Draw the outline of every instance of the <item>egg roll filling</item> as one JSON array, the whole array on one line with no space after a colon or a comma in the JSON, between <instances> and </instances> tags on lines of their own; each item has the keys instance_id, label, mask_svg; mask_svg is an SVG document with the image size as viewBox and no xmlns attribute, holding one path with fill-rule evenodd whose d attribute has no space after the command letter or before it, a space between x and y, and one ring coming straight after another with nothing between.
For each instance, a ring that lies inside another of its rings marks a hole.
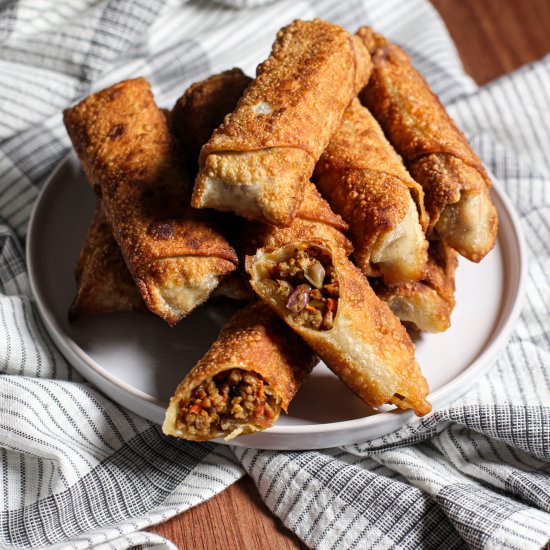
<instances>
[{"instance_id":1,"label":"egg roll filling","mask_svg":"<svg viewBox=\"0 0 550 550\"><path fill-rule=\"evenodd\" d=\"M338 305L339 293L338 279L329 254L324 250L318 247L309 246L304 248L300 247L288 248L291 252L272 264L268 270L271 281L269 283L276 292L278 300L284 304L294 322L311 329L324 331L332 329Z\"/></svg>"},{"instance_id":2,"label":"egg roll filling","mask_svg":"<svg viewBox=\"0 0 550 550\"><path fill-rule=\"evenodd\" d=\"M180 402L179 412L175 426L193 436L208 437L216 436L221 431L226 432L231 431L230 436L240 433L232 434L237 430L242 429L242 425L249 424L255 426L259 429L270 428L279 415L280 399L273 395L270 387L261 376L252 372L234 368L222 372L205 381L192 390L190 399Z\"/></svg>"}]
</instances>

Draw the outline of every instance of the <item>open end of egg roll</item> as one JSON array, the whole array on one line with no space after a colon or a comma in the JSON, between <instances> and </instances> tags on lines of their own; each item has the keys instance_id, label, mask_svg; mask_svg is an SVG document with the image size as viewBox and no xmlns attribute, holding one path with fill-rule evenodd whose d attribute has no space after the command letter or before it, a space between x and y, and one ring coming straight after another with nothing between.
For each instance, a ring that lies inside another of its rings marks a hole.
<instances>
[{"instance_id":1,"label":"open end of egg roll","mask_svg":"<svg viewBox=\"0 0 550 550\"><path fill-rule=\"evenodd\" d=\"M418 211L413 200L409 194L409 207L403 219L393 230L381 234L374 245L370 257L370 261L379 271L387 282L399 280L416 280L422 277L425 268L426 258L426 240L419 221Z\"/></svg>"},{"instance_id":2,"label":"open end of egg roll","mask_svg":"<svg viewBox=\"0 0 550 550\"><path fill-rule=\"evenodd\" d=\"M333 328L334 320L338 307L339 289L336 272L332 264L332 258L328 252L319 247L298 248L291 245L269 255L270 262L264 274L263 284L269 289L270 295L286 312L287 317L295 325L319 331L326 331Z\"/></svg>"},{"instance_id":3,"label":"open end of egg roll","mask_svg":"<svg viewBox=\"0 0 550 550\"><path fill-rule=\"evenodd\" d=\"M224 436L229 440L237 436L256 432L272 426L279 416L281 408L281 398L273 395L273 390L260 375L237 368L230 368L208 379L193 389L188 399L180 401L177 410L177 415L173 421L176 429L197 440L206 440ZM171 416L167 421L172 421Z\"/></svg>"},{"instance_id":4,"label":"open end of egg roll","mask_svg":"<svg viewBox=\"0 0 550 550\"><path fill-rule=\"evenodd\" d=\"M290 225L303 198L305 184L303 171L310 174L313 169L314 161L306 151L287 147L274 147L256 151L218 152L210 154L206 159L205 165L196 181L192 204L196 208L207 207L222 211L231 211L248 219L262 221L281 226Z\"/></svg>"},{"instance_id":5,"label":"open end of egg roll","mask_svg":"<svg viewBox=\"0 0 550 550\"><path fill-rule=\"evenodd\" d=\"M310 242L297 242L273 250L265 249L258 251L254 257L247 257L246 269L251 276L251 284L256 292L294 331L298 333L325 362L362 400L373 407L392 402L401 408L413 408L418 415L426 414L432 408L426 400L429 388L414 358L414 346L405 330L386 304L377 298L363 275L345 256L343 251L324 244Z\"/></svg>"},{"instance_id":6,"label":"open end of egg roll","mask_svg":"<svg viewBox=\"0 0 550 550\"><path fill-rule=\"evenodd\" d=\"M177 388L167 410L163 428L165 434L198 441L222 437L229 439L237 436L256 432L271 427L280 415L281 408L286 411L295 394L318 360L313 352L262 302L256 301L239 312L227 323L203 358L197 363Z\"/></svg>"},{"instance_id":7,"label":"open end of egg roll","mask_svg":"<svg viewBox=\"0 0 550 550\"><path fill-rule=\"evenodd\" d=\"M414 281L403 283L387 284L380 279L371 279L371 284L377 296L386 302L397 317L404 323L415 330L434 333L446 331L450 326L451 322L450 317L455 305L455 274L458 263L458 253L441 241L431 241L428 253L428 260L425 271L424 278L420 281Z\"/></svg>"}]
</instances>

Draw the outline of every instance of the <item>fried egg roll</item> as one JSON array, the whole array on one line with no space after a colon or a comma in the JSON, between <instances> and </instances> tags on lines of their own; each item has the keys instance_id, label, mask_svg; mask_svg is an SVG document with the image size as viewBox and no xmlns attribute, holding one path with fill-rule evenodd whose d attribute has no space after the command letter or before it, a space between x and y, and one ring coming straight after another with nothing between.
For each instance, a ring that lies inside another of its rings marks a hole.
<instances>
[{"instance_id":1,"label":"fried egg roll","mask_svg":"<svg viewBox=\"0 0 550 550\"><path fill-rule=\"evenodd\" d=\"M93 316L124 311L149 312L132 278L99 204L94 211L93 218L84 241L75 270L75 277L77 284L77 293L69 311L69 318L71 322L86 316ZM255 297L248 283L243 270L239 268L224 277L211 296L212 301L222 299L237 302L247 302Z\"/></svg>"},{"instance_id":2,"label":"fried egg roll","mask_svg":"<svg viewBox=\"0 0 550 550\"><path fill-rule=\"evenodd\" d=\"M371 279L371 285L378 297L385 301L396 316L406 325L418 331L437 333L446 331L451 325L450 317L455 305L455 273L458 263L458 253L441 241L431 241L428 253L428 261L423 279L419 281L393 284L386 284L380 279Z\"/></svg>"},{"instance_id":3,"label":"fried egg roll","mask_svg":"<svg viewBox=\"0 0 550 550\"><path fill-rule=\"evenodd\" d=\"M257 301L239 312L225 325L215 342L179 385L170 401L162 429L165 434L191 440L202 441L219 437L232 438L242 434L249 434L271 427L279 416L281 409L286 411L297 390L317 362L317 358L304 342L298 337L262 302Z\"/></svg>"},{"instance_id":4,"label":"fried egg roll","mask_svg":"<svg viewBox=\"0 0 550 550\"><path fill-rule=\"evenodd\" d=\"M235 252L205 213L193 211L189 206L189 182L176 154L165 115L155 104L149 85L144 78L122 82L90 96L64 112L65 125L90 183L102 201L103 209L130 272L148 308L171 324L175 324L209 296L224 275L234 270L238 262Z\"/></svg>"},{"instance_id":5,"label":"fried egg roll","mask_svg":"<svg viewBox=\"0 0 550 550\"><path fill-rule=\"evenodd\" d=\"M371 79L360 95L362 101L378 120L389 140L403 158L410 173L423 187L425 195L425 204L429 217L429 235L440 238L466 258L478 262L494 247L498 223L497 213L489 194L491 181L480 160L419 72L413 66L409 57L403 50L369 28L361 28L357 33L371 53L374 67Z\"/></svg>"},{"instance_id":6,"label":"fried egg roll","mask_svg":"<svg viewBox=\"0 0 550 550\"><path fill-rule=\"evenodd\" d=\"M315 165L337 127L344 111L352 99L366 83L370 70L369 55L360 40L351 36L342 28L320 20L308 21L296 21L279 31L269 58L257 68L257 78L247 87L236 108L224 121L201 150L199 161L200 170L195 182L192 204L195 208L210 208L232 212L249 219L280 226L288 226L296 215Z\"/></svg>"},{"instance_id":7,"label":"fried egg roll","mask_svg":"<svg viewBox=\"0 0 550 550\"><path fill-rule=\"evenodd\" d=\"M69 310L69 317L71 321L83 316L90 316L120 311L148 311L127 268L124 259L114 238L110 227L104 216L99 203L94 212L91 224L87 232L75 269L75 277L78 287L77 294Z\"/></svg>"},{"instance_id":8,"label":"fried egg roll","mask_svg":"<svg viewBox=\"0 0 550 550\"><path fill-rule=\"evenodd\" d=\"M386 139L379 125L367 109L355 98L344 114L342 121L315 169L315 179L320 190L331 206L349 225L357 264L364 274L371 276L383 276L386 282L421 280L427 259L427 244L422 225L425 221L422 189L409 175L400 158Z\"/></svg>"},{"instance_id":9,"label":"fried egg roll","mask_svg":"<svg viewBox=\"0 0 550 550\"><path fill-rule=\"evenodd\" d=\"M386 403L392 403L403 409L413 409L417 415L424 415L432 409L426 398L429 388L414 357L415 347L405 329L386 304L377 298L363 274L347 259L343 250L333 246L312 242L302 241L274 249L260 249L255 256L247 256L246 266L255 292L287 323L364 402L373 407L378 407Z\"/></svg>"}]
</instances>

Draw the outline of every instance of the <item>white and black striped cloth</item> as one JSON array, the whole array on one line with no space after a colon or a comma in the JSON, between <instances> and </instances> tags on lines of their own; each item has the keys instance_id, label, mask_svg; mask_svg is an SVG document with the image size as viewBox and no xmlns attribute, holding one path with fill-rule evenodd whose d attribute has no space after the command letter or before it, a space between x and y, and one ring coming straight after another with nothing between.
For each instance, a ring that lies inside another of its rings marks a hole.
<instances>
[{"instance_id":1,"label":"white and black striped cloth","mask_svg":"<svg viewBox=\"0 0 550 550\"><path fill-rule=\"evenodd\" d=\"M540 548L550 541L550 283L550 57L480 89L464 73L447 32L432 6L422 0L287 0L270 4L264 0L193 1L171 0L7 0L0 5L0 547L125 548L137 544L172 547L158 536L138 531L177 514L218 493L247 472L251 475L268 507L311 548ZM67 152L70 145L61 121L61 109L94 90L130 76L144 75L151 81L159 104L170 107L189 83L221 70L240 65L249 75L268 52L277 30L293 19L319 16L352 29L368 23L407 47L414 60L468 136L490 170L501 181L521 216L530 252L529 283L525 308L509 344L483 381L458 401L382 439L324 452L270 452L178 441L163 437L158 427L125 411L88 385L64 360L44 331L30 296L22 248L30 210L46 177Z\"/></svg>"}]
</instances>

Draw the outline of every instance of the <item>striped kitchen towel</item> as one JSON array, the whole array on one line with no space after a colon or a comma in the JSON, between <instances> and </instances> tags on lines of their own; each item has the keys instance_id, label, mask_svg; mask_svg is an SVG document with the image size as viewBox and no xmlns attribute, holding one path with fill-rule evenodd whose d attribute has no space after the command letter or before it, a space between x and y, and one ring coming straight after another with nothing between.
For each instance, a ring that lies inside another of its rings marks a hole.
<instances>
[{"instance_id":1,"label":"striped kitchen towel","mask_svg":"<svg viewBox=\"0 0 550 550\"><path fill-rule=\"evenodd\" d=\"M0 3L0 409L0 546L4 548L125 548L135 545L171 547L170 543L139 529L163 521L217 494L247 472L253 478L266 505L311 548L540 548L550 541L550 288L547 275L550 271L550 57L479 89L464 73L447 31L433 8L423 0L349 0L284 0L272 3L255 0L185 1L179 0L13 0ZM93 91L130 76L143 75L151 81L159 104L170 107L187 84L213 73L238 65L250 74L268 53L277 29L294 19L318 16L353 29L367 23L404 45L515 204L525 229L530 259L526 304L510 342L482 381L459 400L383 438L343 448L316 452L271 452L170 440L154 425L117 406L83 380L63 358L44 330L30 294L22 248L30 211L44 181L70 148L61 118L61 109Z\"/></svg>"}]
</instances>

